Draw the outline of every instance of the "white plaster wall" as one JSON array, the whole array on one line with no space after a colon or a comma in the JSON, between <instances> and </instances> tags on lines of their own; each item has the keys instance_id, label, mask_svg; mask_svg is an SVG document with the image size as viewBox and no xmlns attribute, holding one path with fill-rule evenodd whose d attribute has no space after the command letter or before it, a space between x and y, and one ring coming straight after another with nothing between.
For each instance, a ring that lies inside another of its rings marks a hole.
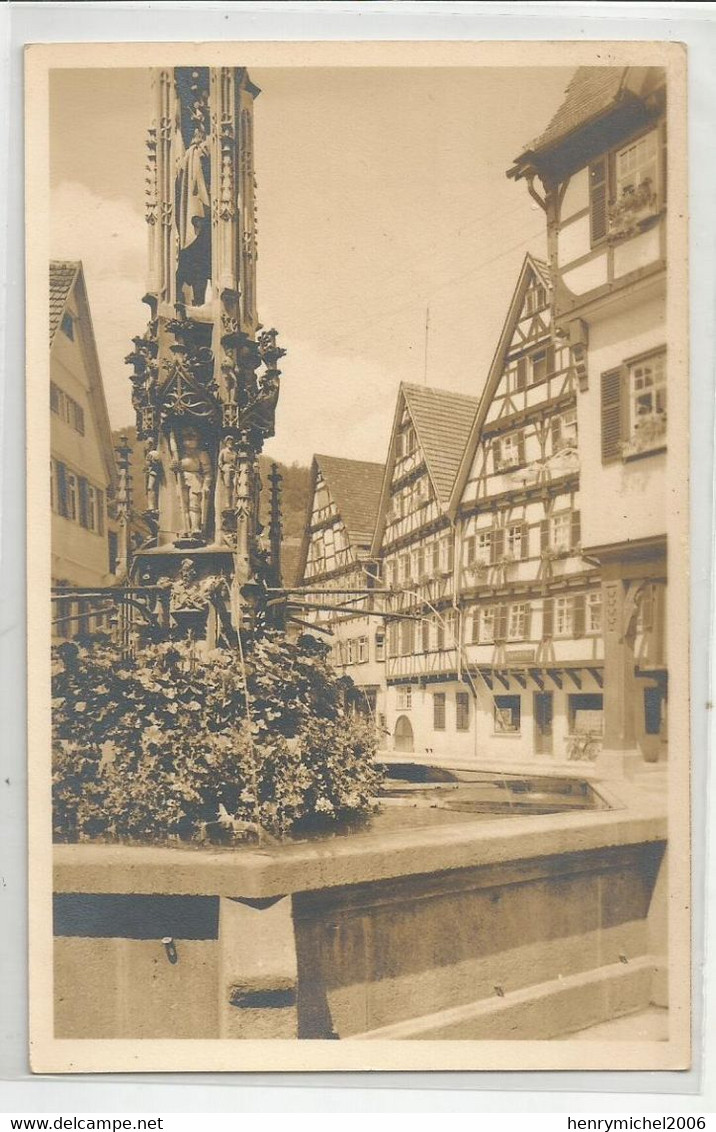
<instances>
[{"instance_id":1,"label":"white plaster wall","mask_svg":"<svg viewBox=\"0 0 716 1132\"><path fill-rule=\"evenodd\" d=\"M581 295L607 282L607 253L605 249L604 253L585 263L562 274L562 280L566 287L575 295Z\"/></svg>"},{"instance_id":2,"label":"white plaster wall","mask_svg":"<svg viewBox=\"0 0 716 1132\"><path fill-rule=\"evenodd\" d=\"M599 321L593 317L590 321L588 360L589 388L578 397L578 421L581 464L580 483L582 542L587 547L661 535L666 531L665 499L666 453L644 456L636 460L603 464L601 456L601 426L600 375L622 364L624 360L665 345L665 321L664 298L656 297L641 303L629 302L626 297L618 308L610 307L608 314Z\"/></svg>"},{"instance_id":3,"label":"white plaster wall","mask_svg":"<svg viewBox=\"0 0 716 1132\"><path fill-rule=\"evenodd\" d=\"M560 212L560 219L563 223L576 213L588 207L589 201L588 174L588 168L586 167L576 172L569 180L563 196Z\"/></svg>"},{"instance_id":4,"label":"white plaster wall","mask_svg":"<svg viewBox=\"0 0 716 1132\"><path fill-rule=\"evenodd\" d=\"M591 250L590 217L586 215L562 227L558 235L558 258L559 266L562 267L588 254Z\"/></svg>"}]
</instances>

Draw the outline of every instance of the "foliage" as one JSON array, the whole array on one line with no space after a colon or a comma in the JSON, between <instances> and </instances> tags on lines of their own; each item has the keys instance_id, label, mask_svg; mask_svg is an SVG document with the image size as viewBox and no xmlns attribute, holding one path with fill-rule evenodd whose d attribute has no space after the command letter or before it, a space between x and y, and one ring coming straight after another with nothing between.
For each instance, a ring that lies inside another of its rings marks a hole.
<instances>
[{"instance_id":1,"label":"foliage","mask_svg":"<svg viewBox=\"0 0 716 1132\"><path fill-rule=\"evenodd\" d=\"M334 827L371 812L381 776L373 762L375 735L371 725L344 710L345 681L337 680L326 663L327 648L307 635L293 644L277 633L258 638L245 659L246 686L239 654L226 649L199 656L191 643L165 643L147 646L134 658L124 658L110 641L69 642L55 648L53 658L53 792L55 837L60 840L107 839L160 840L164 838L200 839L222 833L228 838L261 828L278 837L316 823Z\"/></svg>"}]
</instances>

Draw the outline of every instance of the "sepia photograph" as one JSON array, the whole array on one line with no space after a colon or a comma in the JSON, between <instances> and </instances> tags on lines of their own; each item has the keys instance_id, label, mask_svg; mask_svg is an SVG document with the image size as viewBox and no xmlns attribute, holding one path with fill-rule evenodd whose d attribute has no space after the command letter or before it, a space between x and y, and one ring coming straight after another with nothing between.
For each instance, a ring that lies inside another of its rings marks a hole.
<instances>
[{"instance_id":1,"label":"sepia photograph","mask_svg":"<svg viewBox=\"0 0 716 1132\"><path fill-rule=\"evenodd\" d=\"M38 44L27 49L28 442L31 830L31 1058L34 1072L376 1069L689 1069L689 431L685 51L678 44Z\"/></svg>"}]
</instances>

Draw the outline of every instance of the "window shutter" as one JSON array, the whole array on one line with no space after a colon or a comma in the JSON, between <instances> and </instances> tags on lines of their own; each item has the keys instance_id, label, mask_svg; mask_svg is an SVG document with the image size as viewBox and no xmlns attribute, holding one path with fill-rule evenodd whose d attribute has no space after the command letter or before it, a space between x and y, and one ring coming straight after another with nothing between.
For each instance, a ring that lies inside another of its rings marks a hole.
<instances>
[{"instance_id":1,"label":"window shutter","mask_svg":"<svg viewBox=\"0 0 716 1132\"><path fill-rule=\"evenodd\" d=\"M542 634L543 638L553 637L553 598L545 598L543 604L543 625Z\"/></svg>"},{"instance_id":2,"label":"window shutter","mask_svg":"<svg viewBox=\"0 0 716 1132\"><path fill-rule=\"evenodd\" d=\"M421 624L422 650L425 654L430 651L430 624L428 620L423 620Z\"/></svg>"},{"instance_id":3,"label":"window shutter","mask_svg":"<svg viewBox=\"0 0 716 1132\"><path fill-rule=\"evenodd\" d=\"M518 463L521 465L525 463L525 435L524 431L520 431L517 435L517 445Z\"/></svg>"},{"instance_id":4,"label":"window shutter","mask_svg":"<svg viewBox=\"0 0 716 1132\"><path fill-rule=\"evenodd\" d=\"M88 485L87 480L83 477L78 477L79 518L80 525L85 528L89 527L88 504Z\"/></svg>"},{"instance_id":5,"label":"window shutter","mask_svg":"<svg viewBox=\"0 0 716 1132\"><path fill-rule=\"evenodd\" d=\"M555 349L553 344L549 344L546 349L546 371L548 376L551 375L555 372Z\"/></svg>"},{"instance_id":6,"label":"window shutter","mask_svg":"<svg viewBox=\"0 0 716 1132\"><path fill-rule=\"evenodd\" d=\"M517 390L525 390L527 379L527 359L524 357L520 357L517 362L516 387Z\"/></svg>"},{"instance_id":7,"label":"window shutter","mask_svg":"<svg viewBox=\"0 0 716 1132\"><path fill-rule=\"evenodd\" d=\"M480 614L479 607L474 607L472 611L471 636L471 643L475 644L479 642L479 634Z\"/></svg>"},{"instance_id":8,"label":"window shutter","mask_svg":"<svg viewBox=\"0 0 716 1132\"><path fill-rule=\"evenodd\" d=\"M494 471L499 471L501 460L501 443L499 439L495 438L493 441L493 449Z\"/></svg>"},{"instance_id":9,"label":"window shutter","mask_svg":"<svg viewBox=\"0 0 716 1132\"><path fill-rule=\"evenodd\" d=\"M95 489L96 501L96 527L98 535L104 535L104 493L100 488Z\"/></svg>"},{"instance_id":10,"label":"window shutter","mask_svg":"<svg viewBox=\"0 0 716 1132\"><path fill-rule=\"evenodd\" d=\"M58 460L56 464L57 478L58 500L58 511L61 516L68 517L67 483L66 474L66 466Z\"/></svg>"},{"instance_id":11,"label":"window shutter","mask_svg":"<svg viewBox=\"0 0 716 1132\"><path fill-rule=\"evenodd\" d=\"M525 559L529 557L529 528L527 523L523 521L521 524L521 558Z\"/></svg>"},{"instance_id":12,"label":"window shutter","mask_svg":"<svg viewBox=\"0 0 716 1132\"><path fill-rule=\"evenodd\" d=\"M601 374L601 437L602 461L605 462L619 458L621 451L622 429L622 371L618 369Z\"/></svg>"},{"instance_id":13,"label":"window shutter","mask_svg":"<svg viewBox=\"0 0 716 1132\"><path fill-rule=\"evenodd\" d=\"M549 519L545 518L540 521L540 546L541 552L545 552L549 549L550 539Z\"/></svg>"},{"instance_id":14,"label":"window shutter","mask_svg":"<svg viewBox=\"0 0 716 1132\"><path fill-rule=\"evenodd\" d=\"M585 594L577 594L573 600L573 627L574 637L577 638L584 636L585 630Z\"/></svg>"},{"instance_id":15,"label":"window shutter","mask_svg":"<svg viewBox=\"0 0 716 1132\"><path fill-rule=\"evenodd\" d=\"M491 532L490 547L490 561L493 565L502 558L504 553L504 528L496 528Z\"/></svg>"},{"instance_id":16,"label":"window shutter","mask_svg":"<svg viewBox=\"0 0 716 1132\"><path fill-rule=\"evenodd\" d=\"M640 604L641 620L641 626L643 630L649 630L653 628L654 598L654 588L652 584L648 584L642 589Z\"/></svg>"},{"instance_id":17,"label":"window shutter","mask_svg":"<svg viewBox=\"0 0 716 1132\"><path fill-rule=\"evenodd\" d=\"M447 541L447 572L452 573L454 569L454 543L451 536Z\"/></svg>"},{"instance_id":18,"label":"window shutter","mask_svg":"<svg viewBox=\"0 0 716 1132\"><path fill-rule=\"evenodd\" d=\"M503 604L496 607L495 612L495 625L494 636L496 641L505 641L507 634L508 607Z\"/></svg>"},{"instance_id":19,"label":"window shutter","mask_svg":"<svg viewBox=\"0 0 716 1132\"><path fill-rule=\"evenodd\" d=\"M475 559L475 551L476 541L475 536L470 536L466 541L466 564L471 565Z\"/></svg>"},{"instance_id":20,"label":"window shutter","mask_svg":"<svg viewBox=\"0 0 716 1132\"><path fill-rule=\"evenodd\" d=\"M532 607L530 602L525 605L524 628L524 639L529 641L531 634L531 623Z\"/></svg>"},{"instance_id":21,"label":"window shutter","mask_svg":"<svg viewBox=\"0 0 716 1132\"><path fill-rule=\"evenodd\" d=\"M603 239L607 232L607 162L604 158L590 165L589 175L590 187L590 208L591 242L595 243Z\"/></svg>"},{"instance_id":22,"label":"window shutter","mask_svg":"<svg viewBox=\"0 0 716 1132\"><path fill-rule=\"evenodd\" d=\"M573 511L571 517L571 547L574 548L581 544L581 524L580 520L581 516L579 511Z\"/></svg>"}]
</instances>

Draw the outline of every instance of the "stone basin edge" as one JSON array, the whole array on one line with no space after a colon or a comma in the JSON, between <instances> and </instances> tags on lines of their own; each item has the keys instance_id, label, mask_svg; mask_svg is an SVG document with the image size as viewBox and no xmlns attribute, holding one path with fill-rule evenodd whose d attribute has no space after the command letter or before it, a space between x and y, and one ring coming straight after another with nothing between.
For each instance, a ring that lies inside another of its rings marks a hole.
<instances>
[{"instance_id":1,"label":"stone basin edge","mask_svg":"<svg viewBox=\"0 0 716 1132\"><path fill-rule=\"evenodd\" d=\"M329 841L221 850L198 847L132 846L86 842L53 846L53 884L55 892L203 895L257 899L474 867L493 865L667 840L666 804L663 798L633 796L617 810L499 818L487 823L471 821L438 828L337 837Z\"/></svg>"}]
</instances>

